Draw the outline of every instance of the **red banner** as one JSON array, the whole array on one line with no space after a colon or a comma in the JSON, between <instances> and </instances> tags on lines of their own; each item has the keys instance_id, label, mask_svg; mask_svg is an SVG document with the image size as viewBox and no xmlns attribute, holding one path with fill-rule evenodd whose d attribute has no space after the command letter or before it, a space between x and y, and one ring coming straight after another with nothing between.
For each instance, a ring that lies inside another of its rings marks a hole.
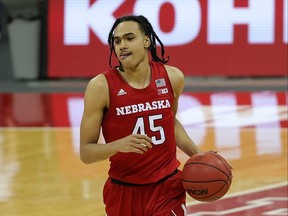
<instances>
[{"instance_id":1,"label":"red banner","mask_svg":"<svg viewBox=\"0 0 288 216\"><path fill-rule=\"evenodd\" d=\"M108 34L116 18L124 14L141 14L146 16L150 21L158 35L166 47L166 54L171 57L169 64L179 67L186 75L203 76L287 76L287 66L288 20L287 11L288 5L287 0L185 0L182 1L172 0L83 0L79 1L71 0L49 0L48 7L48 77L92 77L102 72L108 68L109 48L107 44Z\"/></svg>"}]
</instances>

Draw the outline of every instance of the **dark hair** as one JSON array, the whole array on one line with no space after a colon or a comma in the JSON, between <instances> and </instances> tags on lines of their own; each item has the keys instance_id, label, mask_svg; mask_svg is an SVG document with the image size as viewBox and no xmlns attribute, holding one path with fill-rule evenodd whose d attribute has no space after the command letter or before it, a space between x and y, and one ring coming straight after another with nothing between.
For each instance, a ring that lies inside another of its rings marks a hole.
<instances>
[{"instance_id":1,"label":"dark hair","mask_svg":"<svg viewBox=\"0 0 288 216\"><path fill-rule=\"evenodd\" d=\"M167 61L164 57L165 51L163 43L161 41L155 32L151 24L146 17L145 17L141 15L138 16L134 15L127 15L129 16L124 16L117 19L116 20L109 33L108 38L108 43L110 47L110 51L109 64L112 68L111 61L113 51L115 54L114 45L114 39L113 37L115 28L121 23L127 21L133 21L138 23L142 32L150 38L151 44L149 48L152 58L153 61L158 62L167 63L169 60L169 56L167 57ZM156 41L160 44L161 48L161 59L157 54ZM121 68L121 62L119 62Z\"/></svg>"}]
</instances>

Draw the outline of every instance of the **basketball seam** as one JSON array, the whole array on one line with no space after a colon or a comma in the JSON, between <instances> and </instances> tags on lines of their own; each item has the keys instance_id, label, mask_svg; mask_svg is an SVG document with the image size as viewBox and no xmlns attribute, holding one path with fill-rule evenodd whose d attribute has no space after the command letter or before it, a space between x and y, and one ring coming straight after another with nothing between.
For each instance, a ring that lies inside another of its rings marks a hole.
<instances>
[{"instance_id":1,"label":"basketball seam","mask_svg":"<svg viewBox=\"0 0 288 216\"><path fill-rule=\"evenodd\" d=\"M188 165L195 164L201 165L205 165L213 168L216 169L221 172L227 177L229 177L227 174L220 169L212 165L206 164L208 163L194 162L190 162L192 163L188 163L184 165L184 167ZM231 174L230 171L229 174Z\"/></svg>"},{"instance_id":2,"label":"basketball seam","mask_svg":"<svg viewBox=\"0 0 288 216\"><path fill-rule=\"evenodd\" d=\"M220 160L229 173L231 175L232 175L231 168L226 166L226 163L224 163L222 157L216 154L211 154L213 155L219 159L220 159Z\"/></svg>"},{"instance_id":3,"label":"basketball seam","mask_svg":"<svg viewBox=\"0 0 288 216\"><path fill-rule=\"evenodd\" d=\"M230 182L230 186L231 184L230 176L233 174L229 173L231 174L229 175L227 180L223 182L225 182L225 184L223 184L223 185L219 190L212 194L206 197L203 198L207 198L213 196L223 189L225 185L226 187L227 185L227 191L228 191L230 187L227 183L228 179Z\"/></svg>"}]
</instances>

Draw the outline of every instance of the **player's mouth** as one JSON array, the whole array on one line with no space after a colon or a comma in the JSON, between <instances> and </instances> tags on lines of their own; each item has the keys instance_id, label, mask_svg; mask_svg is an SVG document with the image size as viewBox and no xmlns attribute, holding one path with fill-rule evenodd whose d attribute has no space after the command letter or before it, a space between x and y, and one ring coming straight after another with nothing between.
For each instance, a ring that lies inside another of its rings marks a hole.
<instances>
[{"instance_id":1,"label":"player's mouth","mask_svg":"<svg viewBox=\"0 0 288 216\"><path fill-rule=\"evenodd\" d=\"M133 53L129 52L123 51L125 52L120 53L120 57L119 55L120 59L120 60L124 60L125 59Z\"/></svg>"}]
</instances>

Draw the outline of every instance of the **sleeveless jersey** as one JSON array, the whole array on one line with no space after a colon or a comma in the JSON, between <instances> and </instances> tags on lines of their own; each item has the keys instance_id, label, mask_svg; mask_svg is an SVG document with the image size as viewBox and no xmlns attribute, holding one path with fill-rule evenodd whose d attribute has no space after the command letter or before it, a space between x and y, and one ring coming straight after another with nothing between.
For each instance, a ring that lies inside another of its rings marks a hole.
<instances>
[{"instance_id":1,"label":"sleeveless jersey","mask_svg":"<svg viewBox=\"0 0 288 216\"><path fill-rule=\"evenodd\" d=\"M108 81L110 102L109 109L103 114L102 129L104 138L107 143L123 138L131 134L145 134L153 140L152 148L143 154L129 153L117 153L110 157L110 163L109 176L115 179L130 183L141 184L154 183L172 173L180 164L176 157L176 145L174 129L174 113L172 108L174 100L174 96L172 87L166 70L163 64L154 62L150 62L151 74L151 79L149 85L142 89L136 89L129 85L123 78L116 69L112 69L103 73Z\"/></svg>"}]
</instances>

